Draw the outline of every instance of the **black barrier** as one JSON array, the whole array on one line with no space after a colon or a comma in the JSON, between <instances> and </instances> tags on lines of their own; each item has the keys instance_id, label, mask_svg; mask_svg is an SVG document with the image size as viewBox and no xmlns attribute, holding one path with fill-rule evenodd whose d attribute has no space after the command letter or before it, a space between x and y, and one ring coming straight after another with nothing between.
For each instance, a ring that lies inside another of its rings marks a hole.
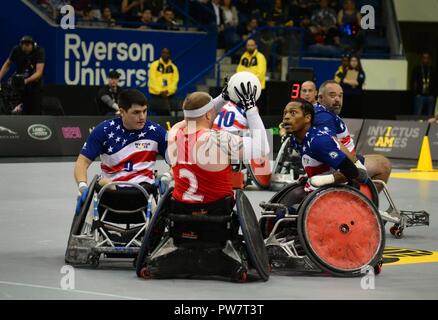
<instances>
[{"instance_id":1,"label":"black barrier","mask_svg":"<svg viewBox=\"0 0 438 320\"><path fill-rule=\"evenodd\" d=\"M430 127L428 135L431 153L432 158L434 161L438 161L438 124L431 124Z\"/></svg>"},{"instance_id":2,"label":"black barrier","mask_svg":"<svg viewBox=\"0 0 438 320\"><path fill-rule=\"evenodd\" d=\"M57 119L53 117L39 116L30 116L26 117L16 116L0 116L0 156L53 156L61 154L57 126Z\"/></svg>"},{"instance_id":3,"label":"black barrier","mask_svg":"<svg viewBox=\"0 0 438 320\"><path fill-rule=\"evenodd\" d=\"M399 121L373 120L365 120L358 143L358 151L362 154L367 154L378 153L390 158L411 159L418 159L420 152L423 138L425 135L428 127L427 123Z\"/></svg>"},{"instance_id":4,"label":"black barrier","mask_svg":"<svg viewBox=\"0 0 438 320\"><path fill-rule=\"evenodd\" d=\"M34 156L77 156L92 129L101 122L109 118L101 116L67 116L63 117L59 116L0 116L0 156L7 157ZM157 123L167 129L168 125L172 125L181 120L170 117L154 117L152 116L147 118Z\"/></svg>"}]
</instances>

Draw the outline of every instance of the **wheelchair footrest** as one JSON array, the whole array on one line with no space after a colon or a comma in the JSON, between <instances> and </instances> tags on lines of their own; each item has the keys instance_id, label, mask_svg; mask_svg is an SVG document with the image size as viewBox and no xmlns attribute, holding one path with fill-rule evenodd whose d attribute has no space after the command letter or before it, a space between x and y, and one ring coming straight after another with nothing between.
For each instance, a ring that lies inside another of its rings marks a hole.
<instances>
[{"instance_id":1,"label":"wheelchair footrest","mask_svg":"<svg viewBox=\"0 0 438 320\"><path fill-rule=\"evenodd\" d=\"M401 210L400 214L405 220L405 227L424 226L429 226L430 220L429 222L430 214L423 210L419 211L405 211Z\"/></svg>"}]
</instances>

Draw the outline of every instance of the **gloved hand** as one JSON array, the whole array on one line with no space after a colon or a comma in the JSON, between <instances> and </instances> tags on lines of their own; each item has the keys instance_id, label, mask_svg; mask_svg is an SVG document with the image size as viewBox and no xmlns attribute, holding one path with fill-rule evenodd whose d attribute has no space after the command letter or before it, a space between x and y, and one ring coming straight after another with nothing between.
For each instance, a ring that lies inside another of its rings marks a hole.
<instances>
[{"instance_id":1,"label":"gloved hand","mask_svg":"<svg viewBox=\"0 0 438 320\"><path fill-rule=\"evenodd\" d=\"M366 167L358 160L355 163L355 165L357 168L359 172L359 174L356 180L361 183L365 183L368 179L369 178L368 176Z\"/></svg>"},{"instance_id":2,"label":"gloved hand","mask_svg":"<svg viewBox=\"0 0 438 320\"><path fill-rule=\"evenodd\" d=\"M230 99L228 89L228 78L229 77L225 76L224 81L224 86L221 93L222 98L226 101L230 101Z\"/></svg>"},{"instance_id":3,"label":"gloved hand","mask_svg":"<svg viewBox=\"0 0 438 320\"><path fill-rule=\"evenodd\" d=\"M85 202L87 198L88 192L89 192L88 187L84 187L86 188L82 188L82 193L81 191L79 196L78 194L77 201L75 210L75 214L77 215L79 214L81 210L83 205Z\"/></svg>"},{"instance_id":4,"label":"gloved hand","mask_svg":"<svg viewBox=\"0 0 438 320\"><path fill-rule=\"evenodd\" d=\"M246 112L247 111L251 109L251 108L256 107L256 100L257 86L251 86L251 82L248 81L246 87L242 82L240 88L235 87L233 88L237 96L239 97L240 103Z\"/></svg>"},{"instance_id":5,"label":"gloved hand","mask_svg":"<svg viewBox=\"0 0 438 320\"><path fill-rule=\"evenodd\" d=\"M330 174L326 175L317 175L310 178L309 182L313 187L317 188L321 187L325 185L333 184L335 182L335 178L333 174Z\"/></svg>"}]
</instances>

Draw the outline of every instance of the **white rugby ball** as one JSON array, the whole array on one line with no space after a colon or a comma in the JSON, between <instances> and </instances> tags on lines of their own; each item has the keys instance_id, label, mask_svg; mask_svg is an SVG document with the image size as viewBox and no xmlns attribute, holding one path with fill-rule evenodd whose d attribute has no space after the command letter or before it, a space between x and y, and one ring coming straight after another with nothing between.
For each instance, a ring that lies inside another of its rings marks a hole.
<instances>
[{"instance_id":1,"label":"white rugby ball","mask_svg":"<svg viewBox=\"0 0 438 320\"><path fill-rule=\"evenodd\" d=\"M228 81L228 91L230 99L235 103L239 103L240 99L235 92L234 88L236 87L240 92L242 91L241 87L241 83L245 84L244 85L245 89L247 89L247 83L250 81L252 89L255 85L257 88L256 97L256 101L258 100L261 94L261 84L258 78L252 73L246 71L242 71L234 74Z\"/></svg>"}]
</instances>

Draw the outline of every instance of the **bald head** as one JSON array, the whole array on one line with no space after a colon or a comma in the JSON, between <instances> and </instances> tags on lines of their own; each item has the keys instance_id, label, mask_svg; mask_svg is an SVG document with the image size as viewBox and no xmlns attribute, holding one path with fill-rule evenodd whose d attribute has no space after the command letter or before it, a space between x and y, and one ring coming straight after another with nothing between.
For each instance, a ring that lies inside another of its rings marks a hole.
<instances>
[{"instance_id":1,"label":"bald head","mask_svg":"<svg viewBox=\"0 0 438 320\"><path fill-rule=\"evenodd\" d=\"M338 115L339 115L342 109L343 99L343 91L340 85L333 80L328 80L321 85L319 91L318 96L318 100L320 104L321 104L331 111Z\"/></svg>"},{"instance_id":2,"label":"bald head","mask_svg":"<svg viewBox=\"0 0 438 320\"><path fill-rule=\"evenodd\" d=\"M313 105L314 104L317 102L317 95L318 95L315 83L312 81L306 81L301 85L300 96L301 98L307 101Z\"/></svg>"}]
</instances>

